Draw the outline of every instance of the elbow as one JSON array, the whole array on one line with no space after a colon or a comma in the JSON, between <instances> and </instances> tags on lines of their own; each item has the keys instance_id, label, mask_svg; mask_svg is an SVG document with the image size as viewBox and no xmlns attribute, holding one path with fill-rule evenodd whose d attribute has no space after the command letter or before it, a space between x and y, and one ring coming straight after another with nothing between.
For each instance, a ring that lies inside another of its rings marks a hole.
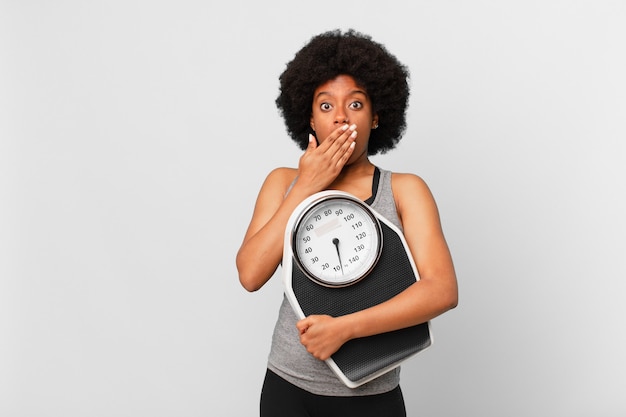
<instances>
[{"instance_id":1,"label":"elbow","mask_svg":"<svg viewBox=\"0 0 626 417\"><path fill-rule=\"evenodd\" d=\"M449 284L440 286L436 291L432 293L433 301L436 305L435 310L439 312L436 315L442 314L457 307L458 305L458 288L455 282Z\"/></svg>"},{"instance_id":2,"label":"elbow","mask_svg":"<svg viewBox=\"0 0 626 417\"><path fill-rule=\"evenodd\" d=\"M457 307L458 305L458 294L454 294L456 295L450 297L448 301L448 310L451 310Z\"/></svg>"},{"instance_id":3,"label":"elbow","mask_svg":"<svg viewBox=\"0 0 626 417\"><path fill-rule=\"evenodd\" d=\"M246 291L250 292L254 292L258 290L260 286L256 284L256 280L254 279L254 275L247 271L242 266L237 263L237 267L238 271L239 281L241 285Z\"/></svg>"},{"instance_id":4,"label":"elbow","mask_svg":"<svg viewBox=\"0 0 626 417\"><path fill-rule=\"evenodd\" d=\"M237 256L235 259L235 263L237 266L237 272L239 275L239 282L244 289L249 292L255 292L260 288L254 284L254 277L251 272L250 268L246 268L246 264L240 250L237 254Z\"/></svg>"},{"instance_id":5,"label":"elbow","mask_svg":"<svg viewBox=\"0 0 626 417\"><path fill-rule=\"evenodd\" d=\"M453 272L449 278L444 281L445 283L442 288L441 297L443 307L446 311L454 309L458 306L458 282L456 276Z\"/></svg>"},{"instance_id":6,"label":"elbow","mask_svg":"<svg viewBox=\"0 0 626 417\"><path fill-rule=\"evenodd\" d=\"M271 278L278 267L280 260L273 265L267 256L251 256L247 255L240 250L237 254L235 261L237 267L237 271L239 275L239 282L244 289L249 292L254 292L260 290L270 278Z\"/></svg>"},{"instance_id":7,"label":"elbow","mask_svg":"<svg viewBox=\"0 0 626 417\"><path fill-rule=\"evenodd\" d=\"M242 284L243 288L248 292L251 293L255 292L260 288L253 286L244 284L243 282Z\"/></svg>"},{"instance_id":8,"label":"elbow","mask_svg":"<svg viewBox=\"0 0 626 417\"><path fill-rule=\"evenodd\" d=\"M247 267L243 259L238 255L236 259L236 266L238 271L239 281L241 285L246 291L250 292L254 292L258 290L262 287L263 283L259 283L257 268L250 268L249 265Z\"/></svg>"},{"instance_id":9,"label":"elbow","mask_svg":"<svg viewBox=\"0 0 626 417\"><path fill-rule=\"evenodd\" d=\"M253 278L239 272L239 279L240 283L245 290L251 293L255 292L261 288L262 287L257 284L256 284Z\"/></svg>"},{"instance_id":10,"label":"elbow","mask_svg":"<svg viewBox=\"0 0 626 417\"><path fill-rule=\"evenodd\" d=\"M458 305L458 288L455 286L454 288L449 290L444 298L444 305L446 310L451 310L457 307Z\"/></svg>"}]
</instances>

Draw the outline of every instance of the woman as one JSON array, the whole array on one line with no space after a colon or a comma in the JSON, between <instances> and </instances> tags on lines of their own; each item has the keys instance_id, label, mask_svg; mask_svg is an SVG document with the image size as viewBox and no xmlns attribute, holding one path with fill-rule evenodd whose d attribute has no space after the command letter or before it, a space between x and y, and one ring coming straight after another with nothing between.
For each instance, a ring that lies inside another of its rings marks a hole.
<instances>
[{"instance_id":1,"label":"woman","mask_svg":"<svg viewBox=\"0 0 626 417\"><path fill-rule=\"evenodd\" d=\"M268 175L259 193L251 221L237 256L240 283L249 291L256 291L269 280L282 260L284 231L289 217L298 204L314 193L329 189L345 191L363 200L402 230L420 275L420 280L390 300L370 308L340 317L313 315L299 321L288 302L283 299L275 329L261 399L261 416L384 416L404 416L406 411L399 383L399 367L357 388L348 388L338 379L324 361L349 340L404 328L425 322L455 307L457 303L457 285L453 264L441 227L436 204L426 184L417 175L391 172L374 166L368 156L393 149L402 136L406 127L405 113L409 95L407 69L381 45L361 33L333 31L316 36L298 52L280 77L280 93L276 102L285 120L288 132L304 151L296 168L277 168Z\"/></svg>"}]
</instances>

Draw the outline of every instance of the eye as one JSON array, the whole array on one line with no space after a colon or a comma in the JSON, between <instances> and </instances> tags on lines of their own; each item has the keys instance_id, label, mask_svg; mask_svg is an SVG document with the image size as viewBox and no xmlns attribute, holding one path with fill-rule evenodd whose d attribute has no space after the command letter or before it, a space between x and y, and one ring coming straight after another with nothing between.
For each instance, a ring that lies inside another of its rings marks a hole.
<instances>
[{"instance_id":1,"label":"eye","mask_svg":"<svg viewBox=\"0 0 626 417\"><path fill-rule=\"evenodd\" d=\"M323 111L328 111L332 109L332 107L330 103L324 102L320 104L320 109Z\"/></svg>"},{"instance_id":2,"label":"eye","mask_svg":"<svg viewBox=\"0 0 626 417\"><path fill-rule=\"evenodd\" d=\"M363 108L363 106L362 102L358 101L356 101L351 103L350 103L349 107L352 109L357 110Z\"/></svg>"}]
</instances>

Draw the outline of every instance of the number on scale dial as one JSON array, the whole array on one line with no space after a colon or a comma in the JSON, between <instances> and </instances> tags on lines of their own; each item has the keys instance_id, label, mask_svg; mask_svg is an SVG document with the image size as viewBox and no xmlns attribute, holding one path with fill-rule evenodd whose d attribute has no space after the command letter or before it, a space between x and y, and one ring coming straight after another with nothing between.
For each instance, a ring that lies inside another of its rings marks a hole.
<instances>
[{"instance_id":1,"label":"number on scale dial","mask_svg":"<svg viewBox=\"0 0 626 417\"><path fill-rule=\"evenodd\" d=\"M379 258L382 247L380 224L375 216L364 203L357 199L346 196L335 196L331 195L313 203L303 211L302 215L295 224L292 244L296 262L309 277L323 285L330 286L345 286L356 282L364 277L372 270Z\"/></svg>"}]
</instances>

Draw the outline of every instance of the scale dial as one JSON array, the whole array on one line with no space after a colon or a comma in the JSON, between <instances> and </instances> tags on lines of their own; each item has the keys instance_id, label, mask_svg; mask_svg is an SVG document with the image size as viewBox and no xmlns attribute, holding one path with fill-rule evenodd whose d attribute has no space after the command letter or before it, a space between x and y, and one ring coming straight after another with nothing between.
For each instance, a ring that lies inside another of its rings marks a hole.
<instances>
[{"instance_id":1,"label":"scale dial","mask_svg":"<svg viewBox=\"0 0 626 417\"><path fill-rule=\"evenodd\" d=\"M302 213L294 225L292 247L296 262L307 276L322 285L334 287L340 287L352 284L365 277L375 266L380 256L382 248L382 237L381 228L378 220L365 203L348 195L335 195L331 194L311 203Z\"/></svg>"}]
</instances>

